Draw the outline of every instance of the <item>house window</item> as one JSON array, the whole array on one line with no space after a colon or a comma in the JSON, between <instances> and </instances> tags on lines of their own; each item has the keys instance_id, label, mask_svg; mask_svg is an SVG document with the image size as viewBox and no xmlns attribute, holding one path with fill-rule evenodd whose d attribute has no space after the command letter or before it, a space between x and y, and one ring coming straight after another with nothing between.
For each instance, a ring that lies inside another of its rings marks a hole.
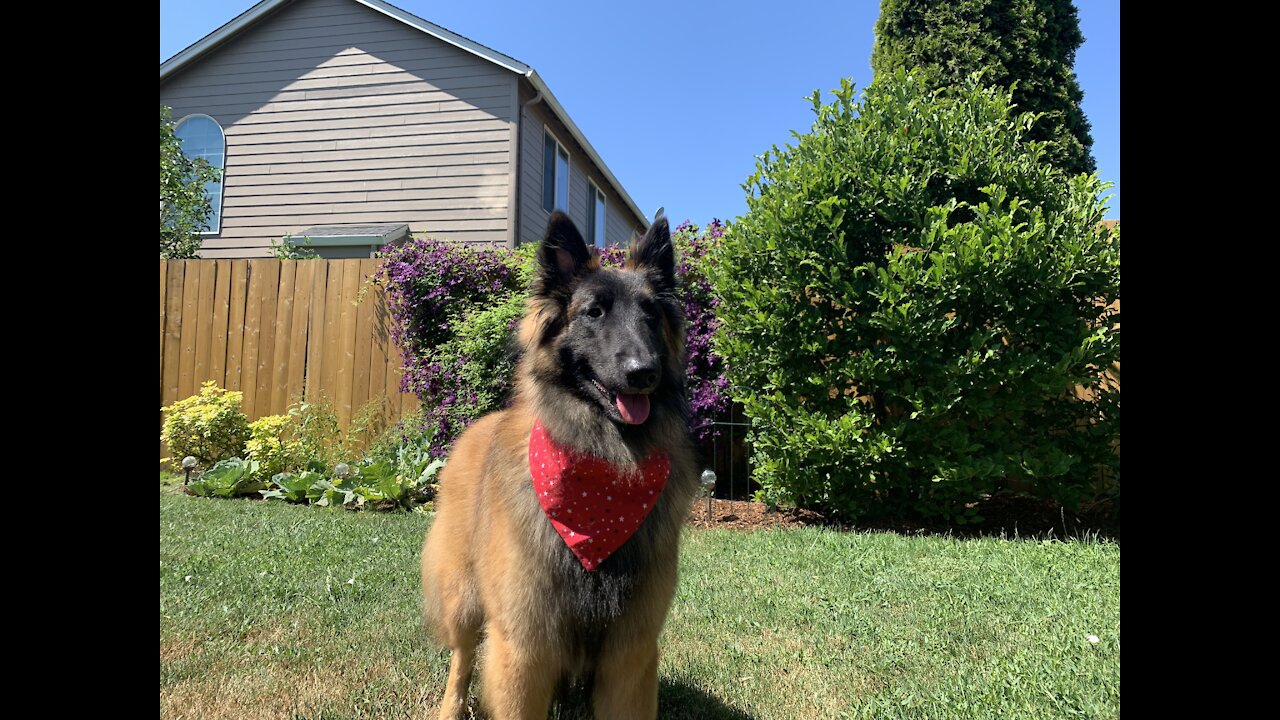
<instances>
[{"instance_id":1,"label":"house window","mask_svg":"<svg viewBox=\"0 0 1280 720\"><path fill-rule=\"evenodd\" d=\"M605 194L592 182L588 182L587 225L590 241L597 247L603 248L606 244L605 235L606 207Z\"/></svg>"},{"instance_id":2,"label":"house window","mask_svg":"<svg viewBox=\"0 0 1280 720\"><path fill-rule=\"evenodd\" d=\"M225 159L225 139L221 126L208 115L191 115L180 121L175 128L175 134L181 143L184 154L193 159L202 158L218 169L220 178ZM220 180L206 183L205 189L210 199L212 210L207 224L201 232L205 234L217 234L220 230L222 198L222 184Z\"/></svg>"},{"instance_id":3,"label":"house window","mask_svg":"<svg viewBox=\"0 0 1280 720\"><path fill-rule=\"evenodd\" d=\"M544 164L543 207L548 212L555 210L567 211L568 207L567 203L569 184L569 155L567 151L548 130L544 130Z\"/></svg>"}]
</instances>

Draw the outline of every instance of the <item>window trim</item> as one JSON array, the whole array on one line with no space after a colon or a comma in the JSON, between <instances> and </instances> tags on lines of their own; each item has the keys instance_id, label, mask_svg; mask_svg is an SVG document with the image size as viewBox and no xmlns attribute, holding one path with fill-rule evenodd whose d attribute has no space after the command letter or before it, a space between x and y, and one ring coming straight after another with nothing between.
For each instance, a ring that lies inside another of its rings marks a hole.
<instances>
[{"instance_id":1,"label":"window trim","mask_svg":"<svg viewBox=\"0 0 1280 720\"><path fill-rule=\"evenodd\" d=\"M607 223L608 197L592 178L588 178L587 220L588 235L591 239L591 244L602 249L608 247L607 234ZM594 237L596 230L596 202L597 196L602 204L604 213L598 243Z\"/></svg>"},{"instance_id":2,"label":"window trim","mask_svg":"<svg viewBox=\"0 0 1280 720\"><path fill-rule=\"evenodd\" d=\"M544 138L543 163L546 164L546 139L550 138L556 145L556 151L552 159L552 184L551 191L552 207L547 209L547 191L545 186L547 175L547 168L543 168L543 179L544 185L542 203L542 209L549 214L557 209L569 213L569 194L571 185L572 155L567 148L550 129L546 124L543 124ZM559 177L557 175L558 168L556 163L562 151L566 159L566 172L565 195L559 205L555 202Z\"/></svg>"},{"instance_id":3,"label":"window trim","mask_svg":"<svg viewBox=\"0 0 1280 720\"><path fill-rule=\"evenodd\" d=\"M227 151L227 146L225 130L216 119L206 113L190 113L173 124L175 137L181 125L192 119L199 118L206 118L218 128L222 144L222 165L218 166L219 174L218 187L219 185L218 202L215 215L216 223L212 230L202 230L198 234L202 236L212 236L220 234L223 207L225 195L225 170Z\"/></svg>"}]
</instances>

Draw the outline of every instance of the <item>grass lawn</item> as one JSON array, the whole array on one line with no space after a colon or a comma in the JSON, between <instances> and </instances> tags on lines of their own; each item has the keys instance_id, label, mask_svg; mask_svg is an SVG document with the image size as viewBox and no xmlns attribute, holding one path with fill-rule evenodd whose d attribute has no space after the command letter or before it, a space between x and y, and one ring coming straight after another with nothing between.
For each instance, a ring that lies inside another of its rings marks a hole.
<instances>
[{"instance_id":1,"label":"grass lawn","mask_svg":"<svg viewBox=\"0 0 1280 720\"><path fill-rule=\"evenodd\" d=\"M1118 718L1120 713L1120 549L1114 542L947 539L813 530L686 530L679 590L662 639L660 713L661 718L959 718ZM447 655L428 645L419 624L418 555L429 516L316 509L271 502L209 500L178 495L162 481L160 501L160 705L162 718L433 718L447 668Z\"/></svg>"}]
</instances>

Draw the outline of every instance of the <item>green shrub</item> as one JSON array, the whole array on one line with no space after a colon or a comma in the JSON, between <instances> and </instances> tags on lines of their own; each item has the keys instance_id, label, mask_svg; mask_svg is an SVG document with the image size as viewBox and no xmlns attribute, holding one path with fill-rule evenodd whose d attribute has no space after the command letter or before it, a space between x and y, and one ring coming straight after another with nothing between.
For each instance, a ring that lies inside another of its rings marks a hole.
<instances>
[{"instance_id":1,"label":"green shrub","mask_svg":"<svg viewBox=\"0 0 1280 720\"><path fill-rule=\"evenodd\" d=\"M315 461L326 467L331 466L346 454L343 435L335 412L331 404L325 400L301 402L289 408L288 413L296 421L293 427L293 433L297 446L297 452L306 462Z\"/></svg>"},{"instance_id":2,"label":"green shrub","mask_svg":"<svg viewBox=\"0 0 1280 720\"><path fill-rule=\"evenodd\" d=\"M173 461L178 464L184 456L193 456L206 466L223 459L244 454L244 444L249 435L248 420L241 410L242 392L219 389L211 380L203 383L199 394L177 401L161 410L166 416L163 425L161 438L168 446Z\"/></svg>"},{"instance_id":3,"label":"green shrub","mask_svg":"<svg viewBox=\"0 0 1280 720\"><path fill-rule=\"evenodd\" d=\"M200 475L187 486L191 494L208 497L212 496L227 498L249 495L258 492L266 485L260 477L259 466L257 462L236 457L220 461Z\"/></svg>"},{"instance_id":4,"label":"green shrub","mask_svg":"<svg viewBox=\"0 0 1280 720\"><path fill-rule=\"evenodd\" d=\"M298 473L280 473L275 475L270 479L275 488L261 490L260 494L267 499L281 499L295 503L305 503L308 499L308 492L313 487L318 486L319 481L325 479L325 474L318 472L305 470Z\"/></svg>"},{"instance_id":5,"label":"green shrub","mask_svg":"<svg viewBox=\"0 0 1280 720\"><path fill-rule=\"evenodd\" d=\"M265 416L249 424L250 437L246 444L248 458L258 463L258 478L265 481L286 470L295 470L302 466L308 459L302 452L299 444L293 436L293 416L288 414Z\"/></svg>"},{"instance_id":6,"label":"green shrub","mask_svg":"<svg viewBox=\"0 0 1280 720\"><path fill-rule=\"evenodd\" d=\"M354 411L340 444L342 457L350 457L358 455L370 446L388 430L388 417L390 413L390 404L385 395L376 395Z\"/></svg>"},{"instance_id":7,"label":"green shrub","mask_svg":"<svg viewBox=\"0 0 1280 720\"><path fill-rule=\"evenodd\" d=\"M500 408L510 398L517 354L514 344L513 327L524 314L526 307L524 294L510 294L486 308L473 312L458 323L455 338L440 348L435 356L458 367L457 378L459 396L468 398L468 402L455 404L450 407L449 419L453 427L463 427L487 413Z\"/></svg>"},{"instance_id":8,"label":"green shrub","mask_svg":"<svg viewBox=\"0 0 1280 720\"><path fill-rule=\"evenodd\" d=\"M1100 227L1102 185L1094 176L1067 177L1044 160L1045 144L1024 139L1033 116L1016 114L1005 91L981 87L975 80L945 93L929 91L918 78L901 73L880 77L856 104L847 79L827 106L814 94L815 125L795 145L765 153L748 183L748 213L726 233L710 271L720 302L716 349L726 360L735 398L751 419L756 475L766 499L822 507L851 519L883 513L972 518L964 503L1012 483L1069 504L1090 493L1100 465L1119 469L1111 444L1119 435L1119 391L1101 384L1100 371L1120 359L1119 316L1100 309L1120 296L1120 237Z\"/></svg>"}]
</instances>

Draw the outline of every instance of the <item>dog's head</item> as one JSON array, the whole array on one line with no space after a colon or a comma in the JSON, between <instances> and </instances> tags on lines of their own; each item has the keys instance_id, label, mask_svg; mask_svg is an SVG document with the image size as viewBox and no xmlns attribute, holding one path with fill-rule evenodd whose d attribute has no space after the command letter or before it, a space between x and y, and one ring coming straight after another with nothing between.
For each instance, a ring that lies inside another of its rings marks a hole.
<instances>
[{"instance_id":1,"label":"dog's head","mask_svg":"<svg viewBox=\"0 0 1280 720\"><path fill-rule=\"evenodd\" d=\"M625 266L620 270L600 267L598 255L588 246L571 220L561 212L552 215L538 253L538 269L533 284L529 315L521 329L522 340L532 364L530 370L539 381L552 384L621 425L644 425L649 419L655 398L684 398L684 318L675 294L675 255L666 218L658 218L643 236L632 241Z\"/></svg>"}]
</instances>

